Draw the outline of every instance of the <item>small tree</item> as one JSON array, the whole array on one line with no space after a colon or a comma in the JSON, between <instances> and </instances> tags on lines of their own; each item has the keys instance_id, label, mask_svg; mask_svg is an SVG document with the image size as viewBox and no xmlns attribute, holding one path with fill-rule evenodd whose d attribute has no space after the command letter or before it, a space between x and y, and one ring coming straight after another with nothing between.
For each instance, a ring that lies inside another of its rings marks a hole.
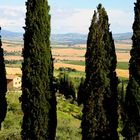
<instances>
[{"instance_id":1,"label":"small tree","mask_svg":"<svg viewBox=\"0 0 140 140\"><path fill-rule=\"evenodd\" d=\"M4 120L6 115L7 109L7 103L6 99L5 95L6 97L7 88L7 84L6 73L4 60L4 56L2 46L1 35L0 37L0 127L1 129L1 124ZM0 29L1 31L1 27Z\"/></svg>"}]
</instances>

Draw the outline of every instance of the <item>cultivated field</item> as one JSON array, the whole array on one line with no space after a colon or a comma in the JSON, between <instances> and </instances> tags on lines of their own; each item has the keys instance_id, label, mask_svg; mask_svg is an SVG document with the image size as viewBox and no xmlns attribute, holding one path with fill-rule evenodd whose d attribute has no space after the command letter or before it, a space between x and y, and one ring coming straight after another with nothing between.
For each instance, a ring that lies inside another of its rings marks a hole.
<instances>
[{"instance_id":1,"label":"cultivated field","mask_svg":"<svg viewBox=\"0 0 140 140\"><path fill-rule=\"evenodd\" d=\"M117 53L117 61L120 62L129 62L130 56L130 54L128 53L124 53L120 52L118 53L117 51L116 55Z\"/></svg>"},{"instance_id":2,"label":"cultivated field","mask_svg":"<svg viewBox=\"0 0 140 140\"><path fill-rule=\"evenodd\" d=\"M9 75L21 75L22 73L21 68L18 68L6 67L6 73Z\"/></svg>"},{"instance_id":3,"label":"cultivated field","mask_svg":"<svg viewBox=\"0 0 140 140\"><path fill-rule=\"evenodd\" d=\"M12 43L8 41L4 41L3 44L3 49L8 52L21 52L22 50L23 45L19 43L15 43L17 42L13 43L12 41Z\"/></svg>"},{"instance_id":4,"label":"cultivated field","mask_svg":"<svg viewBox=\"0 0 140 140\"><path fill-rule=\"evenodd\" d=\"M54 65L55 69L57 69L61 67L67 67L75 69L78 71L83 71L84 73L85 69L84 63L85 59L86 45L84 44L76 44L78 45L70 46L66 46L60 45L56 47L52 46L52 52L54 60ZM131 44L116 44L116 51L118 64L117 75L120 77L124 77L128 78L128 67L124 68L126 69L123 68L125 63L128 63L130 56L129 52L131 48ZM17 43L3 42L3 48L6 53L5 58L5 60L12 61L21 61L22 59L22 55L21 57L23 45L19 43ZM21 68L12 68L8 66L6 69L7 74L21 74Z\"/></svg>"}]
</instances>

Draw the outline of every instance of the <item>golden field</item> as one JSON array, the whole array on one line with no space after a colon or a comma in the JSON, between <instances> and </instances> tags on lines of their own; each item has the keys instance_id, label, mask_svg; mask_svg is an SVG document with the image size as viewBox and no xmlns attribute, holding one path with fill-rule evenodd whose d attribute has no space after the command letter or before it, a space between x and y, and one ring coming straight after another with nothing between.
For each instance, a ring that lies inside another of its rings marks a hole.
<instances>
[{"instance_id":1,"label":"golden field","mask_svg":"<svg viewBox=\"0 0 140 140\"><path fill-rule=\"evenodd\" d=\"M66 47L66 48L59 46L61 47L57 48L52 47L52 51L53 57L55 61L54 62L54 67L57 69L61 67L68 67L73 68L79 71L85 71L85 67L83 66L78 65L68 64L63 63L63 61L75 60L78 61L84 61L85 59L86 45L84 44L79 44L72 47ZM22 49L22 45L14 43L12 44L8 42L4 42L3 45L3 47L4 51L9 52L20 52L19 55L9 55L5 56L5 60L22 60L22 55L21 57ZM119 62L128 62L130 58L129 50L131 49L131 44L116 44L117 60ZM6 70L7 74L21 74L21 68L11 68L7 67ZM125 70L117 69L117 75L121 77L125 77L128 78L128 70Z\"/></svg>"}]
</instances>

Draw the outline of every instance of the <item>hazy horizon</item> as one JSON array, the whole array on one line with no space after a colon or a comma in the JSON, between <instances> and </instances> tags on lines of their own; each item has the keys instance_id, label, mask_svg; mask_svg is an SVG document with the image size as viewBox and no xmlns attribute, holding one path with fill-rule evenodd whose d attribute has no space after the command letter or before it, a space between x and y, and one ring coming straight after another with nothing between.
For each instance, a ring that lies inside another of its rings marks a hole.
<instances>
[{"instance_id":1,"label":"hazy horizon","mask_svg":"<svg viewBox=\"0 0 140 140\"><path fill-rule=\"evenodd\" d=\"M85 33L72 32L68 32L64 33L50 33L55 35L59 34L57 35L61 34L59 35L63 34L61 35L66 34L76 34L87 35L88 33L89 32ZM20 33L18 34L24 34L24 30L22 31L13 31L5 29L1 29L4 31L14 33L18 33L16 34ZM123 34L132 33L132 31L128 32L124 32L112 33L115 34Z\"/></svg>"}]
</instances>

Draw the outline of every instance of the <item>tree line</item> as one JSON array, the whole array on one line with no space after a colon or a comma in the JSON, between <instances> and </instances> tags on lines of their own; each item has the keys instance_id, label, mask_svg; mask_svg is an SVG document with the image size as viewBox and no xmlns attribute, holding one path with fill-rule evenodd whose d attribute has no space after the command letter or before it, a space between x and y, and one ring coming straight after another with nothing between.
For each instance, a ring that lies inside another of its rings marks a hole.
<instances>
[{"instance_id":1,"label":"tree line","mask_svg":"<svg viewBox=\"0 0 140 140\"><path fill-rule=\"evenodd\" d=\"M54 68L50 42L51 25L50 21L51 17L49 13L50 9L47 0L27 0L26 5L27 12L26 12L24 41L22 69L22 93L21 98L23 114L23 118L21 134L21 138L24 140L55 140L57 121L55 87L53 73ZM78 103L83 105L83 113L81 125L82 131L82 140L119 140L119 136L117 131L118 125L118 85L119 81L116 72L117 59L115 50L115 46L111 31L110 30L109 18L105 9L100 3L94 12L88 34L85 58L86 65L85 70L86 75L85 79L81 79L78 95ZM129 63L129 81L127 85L123 107L123 124L122 135L128 140L139 134L140 130L140 1L137 0L134 9L135 16L133 25L132 48L130 52L131 57ZM3 122L6 115L7 108L7 104L5 96L7 91L6 74L3 53L1 38L0 39L0 84L0 124ZM64 75L63 77L60 77L60 85L64 85L59 90L64 89L68 92L64 93L67 99L71 94L75 99L73 88L73 84L68 80L68 76Z\"/></svg>"}]
</instances>

